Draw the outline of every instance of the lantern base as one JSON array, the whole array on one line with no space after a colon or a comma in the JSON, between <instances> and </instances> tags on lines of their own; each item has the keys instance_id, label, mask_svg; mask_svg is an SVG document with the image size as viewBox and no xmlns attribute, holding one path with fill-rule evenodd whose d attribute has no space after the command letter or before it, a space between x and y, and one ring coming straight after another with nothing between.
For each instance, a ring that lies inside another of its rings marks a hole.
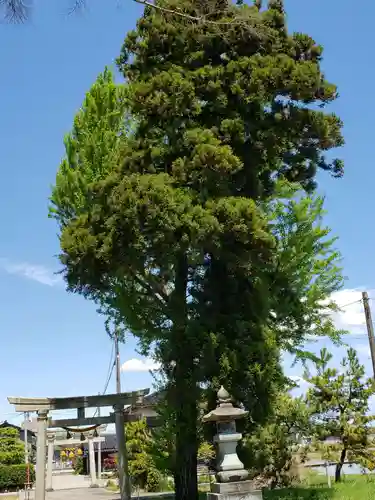
<instances>
[{"instance_id":1,"label":"lantern base","mask_svg":"<svg viewBox=\"0 0 375 500\"><path fill-rule=\"evenodd\" d=\"M242 468L243 469L227 470L222 470L217 473L216 476L218 483L233 483L244 482L249 477L249 473L246 469Z\"/></svg>"},{"instance_id":2,"label":"lantern base","mask_svg":"<svg viewBox=\"0 0 375 500\"><path fill-rule=\"evenodd\" d=\"M207 500L262 500L263 498L262 491L252 489L252 481L236 481L238 482L224 483L215 483L211 484L211 492L207 494Z\"/></svg>"}]
</instances>

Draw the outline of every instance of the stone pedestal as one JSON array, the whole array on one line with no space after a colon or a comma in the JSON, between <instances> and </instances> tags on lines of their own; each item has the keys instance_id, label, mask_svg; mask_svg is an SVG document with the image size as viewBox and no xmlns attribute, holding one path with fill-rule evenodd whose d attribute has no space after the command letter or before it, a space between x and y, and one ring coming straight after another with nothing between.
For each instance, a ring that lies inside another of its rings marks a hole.
<instances>
[{"instance_id":1,"label":"stone pedestal","mask_svg":"<svg viewBox=\"0 0 375 500\"><path fill-rule=\"evenodd\" d=\"M211 492L207 494L207 500L262 500L263 496L261 491L253 490L252 487L251 481L237 481L239 482L223 483L215 483L211 484Z\"/></svg>"},{"instance_id":2,"label":"stone pedestal","mask_svg":"<svg viewBox=\"0 0 375 500\"><path fill-rule=\"evenodd\" d=\"M244 465L239 459L236 451L238 443L242 436L240 433L233 432L229 432L226 434L217 434L214 438L214 440L218 445L219 454L218 452L217 480L224 483L229 482L245 481L248 477L248 471L244 469Z\"/></svg>"}]
</instances>

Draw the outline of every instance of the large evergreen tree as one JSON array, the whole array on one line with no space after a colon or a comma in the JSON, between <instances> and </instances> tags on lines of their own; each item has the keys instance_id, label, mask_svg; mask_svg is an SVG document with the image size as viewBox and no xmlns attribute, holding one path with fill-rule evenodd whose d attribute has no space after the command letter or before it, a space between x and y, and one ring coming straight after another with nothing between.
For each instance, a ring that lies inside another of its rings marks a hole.
<instances>
[{"instance_id":1,"label":"large evergreen tree","mask_svg":"<svg viewBox=\"0 0 375 500\"><path fill-rule=\"evenodd\" d=\"M313 191L317 168L339 176L343 172L340 160L326 161L325 152L342 144L340 119L319 109L337 97L336 87L325 80L320 67L322 48L306 35L288 34L281 0L270 1L268 9L216 0L162 0L154 7L147 7L135 30L127 35L118 63L127 85L115 86L108 72L101 76L86 98L83 109L77 115L72 133L66 139L67 155L60 168L52 196L53 212L61 227L61 259L69 289L95 300L117 322L124 322L139 339L145 350L153 347L166 375L168 401L174 412L176 435L175 483L177 499L197 499L196 465L199 382L224 383L234 396L243 401L257 420L267 414L273 391L283 382L278 356L281 348L297 351L307 334L332 334L334 330L330 317L320 313L322 301L342 283L329 231L321 225L322 200L311 195L304 198L301 189Z\"/></svg>"}]
</instances>

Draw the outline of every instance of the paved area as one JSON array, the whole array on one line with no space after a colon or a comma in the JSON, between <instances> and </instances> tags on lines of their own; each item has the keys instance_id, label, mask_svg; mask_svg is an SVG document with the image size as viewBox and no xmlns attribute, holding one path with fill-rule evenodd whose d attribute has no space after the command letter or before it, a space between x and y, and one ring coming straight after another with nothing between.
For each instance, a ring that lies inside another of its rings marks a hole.
<instances>
[{"instance_id":1,"label":"paved area","mask_svg":"<svg viewBox=\"0 0 375 500\"><path fill-rule=\"evenodd\" d=\"M120 500L119 495L102 488L79 488L69 490L67 489L48 492L46 496L46 500ZM139 500L157 500L158 498L173 499L175 495L168 493L161 494L157 493L153 494L149 493L138 497L135 493L132 498ZM34 496L32 491L29 498L25 500L33 500ZM19 500L24 500L24 495L22 492L19 497Z\"/></svg>"},{"instance_id":2,"label":"paved area","mask_svg":"<svg viewBox=\"0 0 375 500\"><path fill-rule=\"evenodd\" d=\"M89 477L85 476L70 474L57 474L52 476L52 486L54 490L72 489L79 488L89 488L91 482ZM105 487L105 484L101 485Z\"/></svg>"},{"instance_id":3,"label":"paved area","mask_svg":"<svg viewBox=\"0 0 375 500\"><path fill-rule=\"evenodd\" d=\"M109 491L104 488L106 480L102 480L99 488L90 488L91 481L89 477L65 473L53 475L52 480L54 491L46 493L46 500L120 500L119 494ZM175 496L170 494L156 494L149 493L139 496L134 494L133 499L146 500L156 500L161 497L166 498L172 498ZM19 495L19 500L34 500L34 491L30 491L28 498L23 491Z\"/></svg>"},{"instance_id":4,"label":"paved area","mask_svg":"<svg viewBox=\"0 0 375 500\"><path fill-rule=\"evenodd\" d=\"M101 488L80 488L82 489L63 490L59 490L47 493L47 500L119 500L119 495L113 493Z\"/></svg>"},{"instance_id":5,"label":"paved area","mask_svg":"<svg viewBox=\"0 0 375 500\"><path fill-rule=\"evenodd\" d=\"M112 492L110 492L103 488L76 488L72 489L58 490L46 493L46 500L120 500L119 495ZM31 491L29 497L25 497L24 492L19 492L19 500L34 500L34 491Z\"/></svg>"}]
</instances>

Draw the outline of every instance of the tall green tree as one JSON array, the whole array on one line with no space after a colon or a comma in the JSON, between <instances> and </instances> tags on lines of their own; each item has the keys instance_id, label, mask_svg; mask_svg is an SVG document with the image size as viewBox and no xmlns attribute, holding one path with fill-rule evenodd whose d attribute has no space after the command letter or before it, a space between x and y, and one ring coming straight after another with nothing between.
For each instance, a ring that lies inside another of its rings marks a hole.
<instances>
[{"instance_id":1,"label":"tall green tree","mask_svg":"<svg viewBox=\"0 0 375 500\"><path fill-rule=\"evenodd\" d=\"M179 500L197 499L196 461L198 444L197 423L201 381L216 386L222 381L235 398L244 402L255 420L266 417L274 393L284 381L279 361L280 348L298 351L306 334L334 334L334 329L329 314L321 314L322 302L341 285L338 258L328 231L322 224L322 199L303 194L314 190L316 169L327 170L337 177L343 173L340 160L326 161L325 152L343 144L340 119L321 109L337 97L336 87L325 80L320 68L322 48L306 35L288 33L282 1L270 1L267 9L223 1L161 0L156 8L147 7L135 30L127 35L118 63L127 83L116 87L108 73L100 76L77 115L72 132L66 139L67 155L61 166L52 195L52 212L60 225L61 261L69 289L93 300L119 324L123 323L138 337L145 352L151 348L161 362L167 382L167 400L173 410L176 439L175 486ZM329 302L326 312L335 306Z\"/></svg>"},{"instance_id":2,"label":"tall green tree","mask_svg":"<svg viewBox=\"0 0 375 500\"><path fill-rule=\"evenodd\" d=\"M315 363L315 372L312 376L306 371L305 380L311 384L307 394L307 402L312 413L313 430L318 444L324 443L325 438L332 437L339 439L339 444L332 445L331 450L333 454L338 451L338 457L335 475L336 482L340 481L342 468L346 459L359 463L366 467L373 469L375 461L373 436L369 433L375 417L368 414L369 408L369 400L375 393L374 379L365 379L365 367L360 364L355 350L350 348L341 363L341 369L331 368L329 364L333 357L325 348L320 351L320 357Z\"/></svg>"}]
</instances>

